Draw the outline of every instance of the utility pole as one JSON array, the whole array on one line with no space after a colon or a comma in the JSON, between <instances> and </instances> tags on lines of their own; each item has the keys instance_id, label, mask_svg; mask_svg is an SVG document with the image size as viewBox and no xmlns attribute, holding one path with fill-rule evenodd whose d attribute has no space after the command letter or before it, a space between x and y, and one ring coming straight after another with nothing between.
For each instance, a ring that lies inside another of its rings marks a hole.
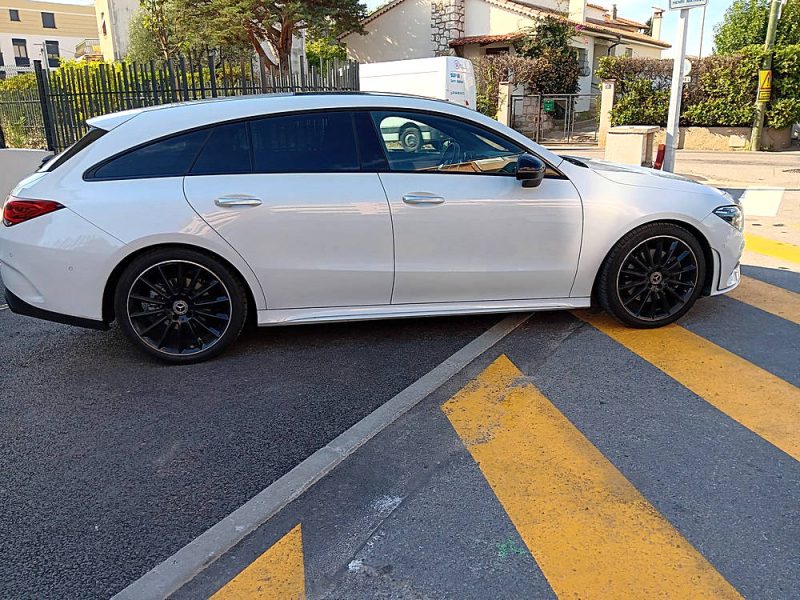
<instances>
[{"instance_id":1,"label":"utility pole","mask_svg":"<svg viewBox=\"0 0 800 600\"><path fill-rule=\"evenodd\" d=\"M679 129L683 87L685 52L688 26L689 8L681 8L679 15L678 32L673 71L667 128L666 133L665 154L662 169L667 172L674 172L675 159L679 144Z\"/></svg>"},{"instance_id":2,"label":"utility pole","mask_svg":"<svg viewBox=\"0 0 800 600\"><path fill-rule=\"evenodd\" d=\"M702 10L702 14L700 32L700 42L699 53L698 58L702 59L703 55L704 31L707 12L707 7L708 6L704 5Z\"/></svg>"},{"instance_id":3,"label":"utility pole","mask_svg":"<svg viewBox=\"0 0 800 600\"><path fill-rule=\"evenodd\" d=\"M781 0L772 0L770 10L769 21L765 46L766 56L762 65L762 71L770 72L768 77L771 85L773 55L776 33L782 2ZM756 115L751 137L751 151L760 151L761 147L761 142L765 117L769 97L768 93L762 95L761 90L761 76L759 76L759 88L756 106Z\"/></svg>"}]
</instances>

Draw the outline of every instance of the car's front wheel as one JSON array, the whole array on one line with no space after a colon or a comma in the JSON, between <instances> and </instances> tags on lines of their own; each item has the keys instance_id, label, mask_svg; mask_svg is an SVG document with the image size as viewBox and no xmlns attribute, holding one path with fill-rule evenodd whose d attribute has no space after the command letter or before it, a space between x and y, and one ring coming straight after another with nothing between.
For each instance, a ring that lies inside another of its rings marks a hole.
<instances>
[{"instance_id":1,"label":"car's front wheel","mask_svg":"<svg viewBox=\"0 0 800 600\"><path fill-rule=\"evenodd\" d=\"M203 361L219 354L239 336L247 316L247 296L241 281L228 267L214 258L190 249L166 248L146 252L134 259L122 272L116 288L114 302L116 319L124 333L144 352L168 362L185 364Z\"/></svg>"},{"instance_id":2,"label":"car's front wheel","mask_svg":"<svg viewBox=\"0 0 800 600\"><path fill-rule=\"evenodd\" d=\"M690 309L702 292L706 270L705 257L700 243L692 233L681 226L670 223L653 223L641 227L624 236L614 247L601 268L598 280L597 295L602 307L624 324L641 328L654 328L663 326L678 320Z\"/></svg>"}]
</instances>

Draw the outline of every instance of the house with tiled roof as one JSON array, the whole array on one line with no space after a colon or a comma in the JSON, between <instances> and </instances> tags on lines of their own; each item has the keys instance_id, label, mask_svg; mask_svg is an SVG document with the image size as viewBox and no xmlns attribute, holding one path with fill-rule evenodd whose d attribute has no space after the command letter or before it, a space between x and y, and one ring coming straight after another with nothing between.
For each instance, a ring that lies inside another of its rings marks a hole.
<instances>
[{"instance_id":1,"label":"house with tiled roof","mask_svg":"<svg viewBox=\"0 0 800 600\"><path fill-rule=\"evenodd\" d=\"M351 33L341 37L350 57L362 63L453 55L469 58L514 51L514 42L521 37L526 29L534 26L543 16L553 16L575 25L576 31L571 43L575 49L582 68L580 86L582 93L591 93L599 82L593 77L601 56L622 55L660 58L662 51L671 46L660 39L663 10L654 9L651 29L646 24L622 17L613 4L610 9L584 0L394 0L376 10L362 22L366 35Z\"/></svg>"}]
</instances>

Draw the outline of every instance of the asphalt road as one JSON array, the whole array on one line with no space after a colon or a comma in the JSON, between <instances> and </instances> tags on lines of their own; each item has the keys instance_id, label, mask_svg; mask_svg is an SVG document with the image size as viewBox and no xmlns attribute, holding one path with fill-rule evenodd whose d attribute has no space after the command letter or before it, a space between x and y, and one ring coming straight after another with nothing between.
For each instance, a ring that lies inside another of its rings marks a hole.
<instances>
[{"instance_id":1,"label":"asphalt road","mask_svg":"<svg viewBox=\"0 0 800 600\"><path fill-rule=\"evenodd\" d=\"M433 319L267 329L246 332L234 348L216 361L188 367L165 367L135 352L118 331L96 332L40 321L0 311L0 554L0 597L101 598L110 596L180 548L287 471L493 325L499 317Z\"/></svg>"},{"instance_id":2,"label":"asphalt road","mask_svg":"<svg viewBox=\"0 0 800 600\"><path fill-rule=\"evenodd\" d=\"M324 600L539 598L740 598L793 600L799 587L800 471L796 408L800 378L800 295L800 275L791 271L747 267L748 285L736 297L702 299L678 327L652 332L622 329L632 347L627 347L592 320L606 318L597 312L539 313L471 364L176 593L176 600L203 599L221 589L235 597L253 582L282 582L264 559L280 545L284 578L305 583L305 597ZM523 379L501 392L495 377L484 375L500 360L514 365ZM753 280L774 284L782 302L772 304L753 291ZM445 408L461 395L479 395L485 390L483 402L470 412L463 397L452 410ZM521 390L538 398L532 407L513 412ZM665 334L675 336L657 360L648 354ZM758 427L764 417L775 419L772 433ZM472 418L475 433L463 435L464 422ZM299 532L293 547L285 548L292 532ZM785 320L764 308L787 311Z\"/></svg>"}]
</instances>

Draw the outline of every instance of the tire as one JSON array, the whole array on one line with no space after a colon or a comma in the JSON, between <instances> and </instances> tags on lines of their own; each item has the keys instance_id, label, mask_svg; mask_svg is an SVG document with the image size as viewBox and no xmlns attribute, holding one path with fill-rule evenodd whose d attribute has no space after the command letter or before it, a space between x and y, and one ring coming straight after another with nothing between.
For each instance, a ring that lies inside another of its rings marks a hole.
<instances>
[{"instance_id":1,"label":"tire","mask_svg":"<svg viewBox=\"0 0 800 600\"><path fill-rule=\"evenodd\" d=\"M704 251L698 239L684 227L670 223L651 223L638 228L624 236L612 249L602 266L598 276L596 292L599 302L603 309L625 325L638 328L657 328L675 322L688 312L702 292L706 274L706 263Z\"/></svg>"},{"instance_id":2,"label":"tire","mask_svg":"<svg viewBox=\"0 0 800 600\"><path fill-rule=\"evenodd\" d=\"M420 150L423 144L423 135L421 130L418 126L409 123L401 127L399 134L399 139L403 149L409 152L416 152Z\"/></svg>"},{"instance_id":3,"label":"tire","mask_svg":"<svg viewBox=\"0 0 800 600\"><path fill-rule=\"evenodd\" d=\"M125 335L142 351L165 362L176 364L188 364L204 361L220 354L237 339L247 318L247 294L239 276L218 260L198 251L180 248L164 248L146 252L134 259L123 271L115 289L114 304L116 319Z\"/></svg>"}]
</instances>

